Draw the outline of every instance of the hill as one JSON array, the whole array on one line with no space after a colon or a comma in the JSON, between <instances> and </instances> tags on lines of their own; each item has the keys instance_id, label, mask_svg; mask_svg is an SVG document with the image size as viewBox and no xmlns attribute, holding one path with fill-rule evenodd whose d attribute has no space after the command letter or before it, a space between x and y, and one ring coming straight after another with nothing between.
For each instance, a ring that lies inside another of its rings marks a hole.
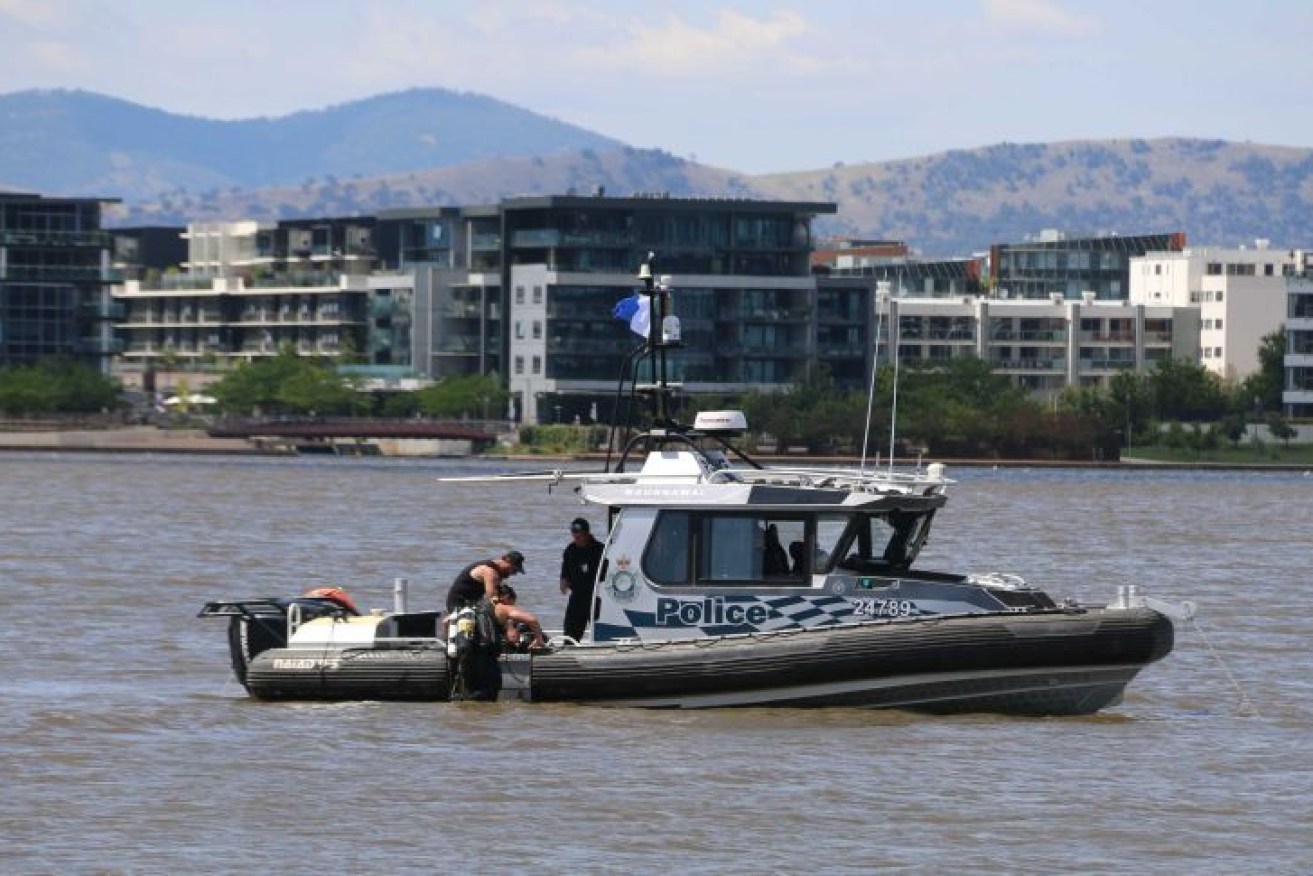
<instances>
[{"instance_id":1,"label":"hill","mask_svg":"<svg viewBox=\"0 0 1313 876\"><path fill-rule=\"evenodd\" d=\"M1153 140L1072 141L1049 144L1002 144L974 150L958 150L920 158L754 178L754 185L782 198L835 200L841 207L833 229L841 233L903 239L930 254L964 254L993 242L1016 241L1043 228L1060 228L1072 234L1141 233L1184 230L1194 243L1229 247L1266 237L1279 246L1313 246L1313 150L1196 139L1170 138Z\"/></svg>"},{"instance_id":2,"label":"hill","mask_svg":"<svg viewBox=\"0 0 1313 876\"><path fill-rule=\"evenodd\" d=\"M301 185L252 190L171 191L158 200L125 205L110 212L115 224L165 224L245 218L272 220L285 217L360 215L396 207L485 204L510 196L558 194L590 194L600 188L612 195L660 191L676 196L720 196L774 198L770 190L753 185L751 177L678 159L660 150L639 150L626 147L599 153L590 149L541 157L491 159L465 165L373 178L340 179L335 177L308 180Z\"/></svg>"},{"instance_id":3,"label":"hill","mask_svg":"<svg viewBox=\"0 0 1313 876\"><path fill-rule=\"evenodd\" d=\"M1234 246L1264 237L1278 246L1313 247L1313 149L1181 138L997 145L906 159L757 177L689 162L659 150L642 150L486 97L437 89L416 89L280 118L225 122L179 116L87 92L29 91L0 97L0 180L14 187L56 194L119 197L125 202L109 216L113 224L154 224L223 219L364 214L392 207L486 203L517 194L588 193L600 186L613 196L662 190L675 196L744 197L835 201L839 214L817 220L819 233L903 239L927 256L965 255L998 241L1018 241L1044 228L1059 228L1072 235L1185 231L1193 243Z\"/></svg>"},{"instance_id":4,"label":"hill","mask_svg":"<svg viewBox=\"0 0 1313 876\"><path fill-rule=\"evenodd\" d=\"M545 155L566 150L618 148L622 143L484 96L429 88L411 90L282 117L224 121L183 116L84 91L26 91L0 96L0 180L14 187L56 194L105 195L136 203L181 189L196 192L234 187L252 189L292 184L329 176L374 176L458 165L488 158Z\"/></svg>"},{"instance_id":5,"label":"hill","mask_svg":"<svg viewBox=\"0 0 1313 876\"><path fill-rule=\"evenodd\" d=\"M898 161L834 167L826 170L754 177L685 161L659 151L624 148L607 152L584 151L530 159L505 159L373 179L316 181L298 187L175 195L156 203L129 205L121 214L122 223L143 224L208 219L360 214L397 206L485 203L510 195L584 193L602 185L612 195L658 190L677 196L738 197L837 202L838 215L817 219L817 232L905 240L927 257L964 256L998 242L1022 240L1044 228L1064 229L1070 236L1185 231L1192 243L1234 247L1263 237L1282 247L1313 247L1313 150L1184 139L1164 139L994 146Z\"/></svg>"}]
</instances>

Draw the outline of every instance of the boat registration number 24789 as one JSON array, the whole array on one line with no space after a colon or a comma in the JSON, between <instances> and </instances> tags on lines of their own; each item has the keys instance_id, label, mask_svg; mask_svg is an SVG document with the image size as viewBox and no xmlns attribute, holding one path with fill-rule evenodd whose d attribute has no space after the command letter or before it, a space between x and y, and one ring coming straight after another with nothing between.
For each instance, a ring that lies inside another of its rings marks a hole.
<instances>
[{"instance_id":1,"label":"boat registration number 24789","mask_svg":"<svg viewBox=\"0 0 1313 876\"><path fill-rule=\"evenodd\" d=\"M906 617L917 613L915 604L911 600L901 599L871 598L857 598L852 601L854 615L870 617Z\"/></svg>"}]
</instances>

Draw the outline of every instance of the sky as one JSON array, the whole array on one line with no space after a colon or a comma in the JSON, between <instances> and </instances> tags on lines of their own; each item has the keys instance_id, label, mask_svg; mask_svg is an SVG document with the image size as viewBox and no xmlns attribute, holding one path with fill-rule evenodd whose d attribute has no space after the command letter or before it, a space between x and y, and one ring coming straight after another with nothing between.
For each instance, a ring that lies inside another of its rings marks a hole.
<instances>
[{"instance_id":1,"label":"sky","mask_svg":"<svg viewBox=\"0 0 1313 876\"><path fill-rule=\"evenodd\" d=\"M1313 147L1313 3L1303 0L812 0L801 2L690 0L253 0L0 0L0 92L75 87L190 116L229 119L284 115L415 87L438 87L486 95L629 143L749 174L810 170L997 144L1112 138L1182 136Z\"/></svg>"}]
</instances>

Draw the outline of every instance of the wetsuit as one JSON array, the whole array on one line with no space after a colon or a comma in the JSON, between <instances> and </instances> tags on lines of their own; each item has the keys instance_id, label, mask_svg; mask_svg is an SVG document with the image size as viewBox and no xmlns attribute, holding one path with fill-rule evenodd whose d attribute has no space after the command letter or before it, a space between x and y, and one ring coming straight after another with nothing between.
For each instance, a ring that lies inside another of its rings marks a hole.
<instances>
[{"instance_id":1,"label":"wetsuit","mask_svg":"<svg viewBox=\"0 0 1313 876\"><path fill-rule=\"evenodd\" d=\"M486 565L492 567L494 561L489 559L470 564L458 574L449 589L446 599L446 608L449 613L461 605L473 605L486 595L486 588L484 582L473 577L470 573L477 567Z\"/></svg>"}]
</instances>

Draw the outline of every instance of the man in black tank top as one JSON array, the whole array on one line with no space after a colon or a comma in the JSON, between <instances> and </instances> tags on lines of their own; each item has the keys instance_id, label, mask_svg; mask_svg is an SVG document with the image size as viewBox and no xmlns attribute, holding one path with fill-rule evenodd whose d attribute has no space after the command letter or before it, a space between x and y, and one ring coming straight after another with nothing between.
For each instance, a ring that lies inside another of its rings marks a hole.
<instances>
[{"instance_id":1,"label":"man in black tank top","mask_svg":"<svg viewBox=\"0 0 1313 876\"><path fill-rule=\"evenodd\" d=\"M497 596L497 586L514 574L522 574L524 570L524 557L519 551L513 550L498 558L476 562L468 566L458 574L449 589L446 599L446 608L449 613L461 605L473 605L485 596L490 600Z\"/></svg>"}]
</instances>

